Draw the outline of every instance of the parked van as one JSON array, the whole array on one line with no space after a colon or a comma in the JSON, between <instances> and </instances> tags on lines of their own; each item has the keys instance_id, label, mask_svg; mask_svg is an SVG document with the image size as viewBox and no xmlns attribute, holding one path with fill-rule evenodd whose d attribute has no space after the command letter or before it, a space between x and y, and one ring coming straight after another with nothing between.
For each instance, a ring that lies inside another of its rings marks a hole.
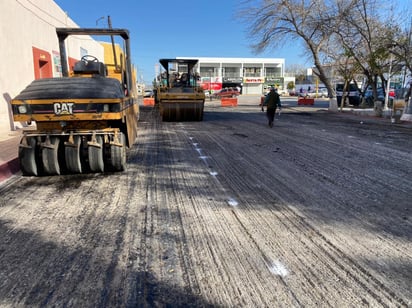
<instances>
[{"instance_id":1,"label":"parked van","mask_svg":"<svg viewBox=\"0 0 412 308\"><path fill-rule=\"evenodd\" d=\"M361 101L360 97L360 93L356 85L350 82L349 87L347 94L348 99L350 104L354 106L359 106L359 105ZM343 95L344 83L337 83L335 88L337 101L338 106L341 106L342 99Z\"/></svg>"}]
</instances>

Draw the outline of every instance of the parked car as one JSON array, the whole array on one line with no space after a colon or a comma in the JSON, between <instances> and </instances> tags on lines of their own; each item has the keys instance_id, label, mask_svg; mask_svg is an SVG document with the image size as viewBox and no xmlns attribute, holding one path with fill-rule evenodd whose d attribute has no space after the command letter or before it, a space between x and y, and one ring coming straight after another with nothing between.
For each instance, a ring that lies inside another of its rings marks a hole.
<instances>
[{"instance_id":1,"label":"parked car","mask_svg":"<svg viewBox=\"0 0 412 308\"><path fill-rule=\"evenodd\" d=\"M294 90L289 90L289 96L296 96L298 93Z\"/></svg>"},{"instance_id":2,"label":"parked car","mask_svg":"<svg viewBox=\"0 0 412 308\"><path fill-rule=\"evenodd\" d=\"M328 92L327 88L319 88L318 91L318 96L323 98L327 98L328 96Z\"/></svg>"},{"instance_id":3,"label":"parked car","mask_svg":"<svg viewBox=\"0 0 412 308\"><path fill-rule=\"evenodd\" d=\"M349 88L347 92L347 97L349 101L349 105L350 104L354 106L359 106L361 100L360 98L360 94L359 90L355 84L350 82L349 87ZM337 105L340 106L342 101L344 85L343 83L337 83L336 86L336 91Z\"/></svg>"},{"instance_id":4,"label":"parked car","mask_svg":"<svg viewBox=\"0 0 412 308\"><path fill-rule=\"evenodd\" d=\"M364 96L365 102L367 106L374 106L374 101L377 100L384 102L385 100L385 90L382 88L377 88L377 96L376 100L373 96L373 91L370 87L365 91ZM389 107L392 106L393 101L395 97L395 91L394 89L390 89L388 99L388 105Z\"/></svg>"},{"instance_id":5,"label":"parked car","mask_svg":"<svg viewBox=\"0 0 412 308\"><path fill-rule=\"evenodd\" d=\"M316 91L317 90L310 90L312 91L305 92L303 96L309 97L312 98L324 98L328 97L328 93L327 88L320 88Z\"/></svg>"},{"instance_id":6,"label":"parked car","mask_svg":"<svg viewBox=\"0 0 412 308\"><path fill-rule=\"evenodd\" d=\"M225 98L230 97L235 97L241 94L240 93L236 88L225 88L220 91L213 94L216 98L220 98L225 97Z\"/></svg>"},{"instance_id":7,"label":"parked car","mask_svg":"<svg viewBox=\"0 0 412 308\"><path fill-rule=\"evenodd\" d=\"M306 90L301 88L297 93L298 96L301 97L305 97L307 96L307 92L309 91Z\"/></svg>"},{"instance_id":8,"label":"parked car","mask_svg":"<svg viewBox=\"0 0 412 308\"><path fill-rule=\"evenodd\" d=\"M144 91L144 98L150 98L154 96L154 94L153 90L148 90L148 89Z\"/></svg>"}]
</instances>

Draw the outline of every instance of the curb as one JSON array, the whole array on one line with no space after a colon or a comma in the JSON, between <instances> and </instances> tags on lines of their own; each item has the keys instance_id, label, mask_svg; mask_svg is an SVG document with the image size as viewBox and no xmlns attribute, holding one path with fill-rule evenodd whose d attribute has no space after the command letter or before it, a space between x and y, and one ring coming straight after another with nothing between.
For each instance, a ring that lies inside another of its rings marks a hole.
<instances>
[{"instance_id":1,"label":"curb","mask_svg":"<svg viewBox=\"0 0 412 308\"><path fill-rule=\"evenodd\" d=\"M15 158L11 160L0 165L0 183L6 180L12 176L20 171L19 161L18 158Z\"/></svg>"}]
</instances>

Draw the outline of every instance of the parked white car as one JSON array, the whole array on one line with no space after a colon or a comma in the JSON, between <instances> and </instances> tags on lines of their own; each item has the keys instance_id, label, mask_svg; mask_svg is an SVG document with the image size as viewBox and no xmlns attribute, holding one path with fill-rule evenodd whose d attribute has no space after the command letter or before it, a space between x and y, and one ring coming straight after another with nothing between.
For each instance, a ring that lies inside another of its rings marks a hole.
<instances>
[{"instance_id":1,"label":"parked white car","mask_svg":"<svg viewBox=\"0 0 412 308\"><path fill-rule=\"evenodd\" d=\"M327 88L319 88L317 91L315 90L310 91L306 93L306 96L313 98L317 97L318 98L324 98L328 97L328 93Z\"/></svg>"}]
</instances>

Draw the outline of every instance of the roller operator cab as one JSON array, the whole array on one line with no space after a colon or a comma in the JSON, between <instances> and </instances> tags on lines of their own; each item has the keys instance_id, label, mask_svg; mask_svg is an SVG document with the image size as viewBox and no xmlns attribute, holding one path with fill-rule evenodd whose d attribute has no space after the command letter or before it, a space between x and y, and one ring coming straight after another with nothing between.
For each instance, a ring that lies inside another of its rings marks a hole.
<instances>
[{"instance_id":1,"label":"roller operator cab","mask_svg":"<svg viewBox=\"0 0 412 308\"><path fill-rule=\"evenodd\" d=\"M35 122L36 130L25 130L19 146L19 162L23 175L50 175L66 173L101 172L108 171L123 171L126 167L126 148L132 146L137 136L137 125L139 113L135 78L133 74L130 58L129 34L127 30L117 29L56 28L59 43L63 77L40 79L34 81L12 100L12 105L14 121L27 122ZM65 39L71 35L103 35L112 37L117 36L123 39L125 50L111 49L111 60L107 61L108 55L105 51L106 64L91 55L84 56L74 65L72 72L68 71Z\"/></svg>"},{"instance_id":2,"label":"roller operator cab","mask_svg":"<svg viewBox=\"0 0 412 308\"><path fill-rule=\"evenodd\" d=\"M202 121L203 119L205 96L203 89L198 84L199 76L194 69L199 60L192 59L160 59L159 61L165 71L158 77L158 85L155 92L155 104L159 107L161 116L163 121Z\"/></svg>"}]
</instances>

